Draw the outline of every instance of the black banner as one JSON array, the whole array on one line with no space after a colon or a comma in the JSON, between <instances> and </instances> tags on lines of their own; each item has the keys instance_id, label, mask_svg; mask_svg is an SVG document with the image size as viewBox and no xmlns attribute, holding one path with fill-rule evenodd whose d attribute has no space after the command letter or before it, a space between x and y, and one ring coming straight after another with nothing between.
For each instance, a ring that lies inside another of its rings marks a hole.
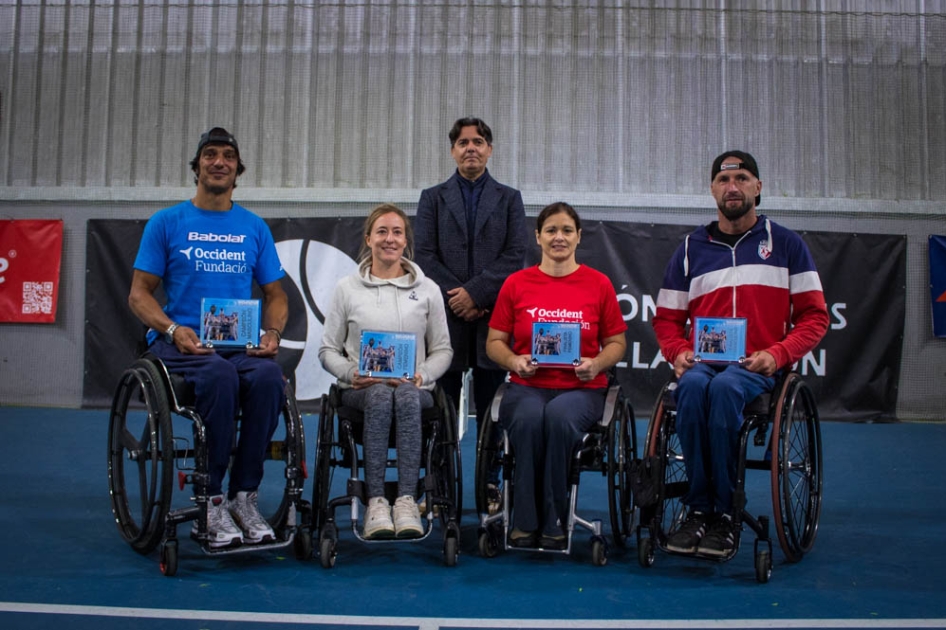
<instances>
[{"instance_id":1,"label":"black banner","mask_svg":"<svg viewBox=\"0 0 946 630\"><path fill-rule=\"evenodd\" d=\"M817 394L822 418L837 420L893 420L895 415L905 312L906 238L901 236L835 233L803 233L819 268L831 317L831 325L823 342L800 362L798 369ZM294 382L302 409L313 410L333 379L321 369L317 356L325 313L338 279L354 270L361 243L362 218L268 219L286 274L283 284L290 298L290 316L278 359L284 371ZM670 376L670 366L662 361L651 326L657 293L670 255L692 227L592 221L584 221L578 260L605 273L613 281L628 327L628 353L617 374L639 417L649 414L659 390ZM108 406L121 371L133 360L144 331L126 304L132 268L144 222L127 220L89 220L88 229L84 405L95 407ZM538 247L531 248L528 263L538 261ZM530 221L528 242L535 242ZM869 281L865 281L864 269L870 269Z\"/></svg>"}]
</instances>

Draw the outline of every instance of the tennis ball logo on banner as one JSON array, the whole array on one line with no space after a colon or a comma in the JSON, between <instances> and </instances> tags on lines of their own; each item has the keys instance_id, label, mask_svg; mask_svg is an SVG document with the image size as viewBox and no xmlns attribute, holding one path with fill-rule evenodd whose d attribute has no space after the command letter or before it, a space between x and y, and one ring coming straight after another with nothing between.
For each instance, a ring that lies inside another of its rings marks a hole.
<instances>
[{"instance_id":1,"label":"tennis ball logo on banner","mask_svg":"<svg viewBox=\"0 0 946 630\"><path fill-rule=\"evenodd\" d=\"M280 345L279 360L285 370L292 373L296 396L299 401L317 400L335 381L335 377L323 369L318 357L324 326L325 313L329 310L337 281L357 270L357 264L348 254L332 245L313 239L291 239L276 242L276 247L283 267L294 287L286 289L289 296L291 314ZM301 312L304 308L304 317L300 317Z\"/></svg>"}]
</instances>

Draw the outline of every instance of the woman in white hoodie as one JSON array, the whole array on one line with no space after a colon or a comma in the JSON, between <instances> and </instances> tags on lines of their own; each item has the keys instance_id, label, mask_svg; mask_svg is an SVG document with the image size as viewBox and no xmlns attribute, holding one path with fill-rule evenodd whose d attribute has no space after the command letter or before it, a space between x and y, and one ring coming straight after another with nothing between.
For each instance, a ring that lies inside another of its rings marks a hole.
<instances>
[{"instance_id":1,"label":"woman in white hoodie","mask_svg":"<svg viewBox=\"0 0 946 630\"><path fill-rule=\"evenodd\" d=\"M358 271L338 282L324 325L324 337L318 354L323 367L338 379L343 405L364 410L364 444L365 476L368 500L363 534L368 539L390 537L406 538L420 536L423 532L416 496L421 458L421 410L434 404L431 390L450 365L453 353L448 332L444 305L440 288L412 261L413 235L410 222L403 211L391 204L381 204L365 220L364 238ZM378 378L358 372L363 330L414 333L416 340L416 359L413 379ZM392 510L383 493L391 420L395 420L398 469L398 497Z\"/></svg>"}]
</instances>

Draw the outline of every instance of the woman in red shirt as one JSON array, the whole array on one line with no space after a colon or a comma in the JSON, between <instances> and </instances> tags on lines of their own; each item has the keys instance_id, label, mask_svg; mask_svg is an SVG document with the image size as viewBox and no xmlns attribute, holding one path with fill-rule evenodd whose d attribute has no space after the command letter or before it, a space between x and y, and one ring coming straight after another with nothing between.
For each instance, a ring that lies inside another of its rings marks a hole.
<instances>
[{"instance_id":1,"label":"woman in red shirt","mask_svg":"<svg viewBox=\"0 0 946 630\"><path fill-rule=\"evenodd\" d=\"M625 324L613 286L605 275L577 262L575 252L581 238L581 219L568 203L556 202L543 209L537 219L536 240L542 251L541 263L510 275L499 294L491 320L486 346L488 357L510 372L510 382L498 413L515 453L513 529L509 536L512 546L563 549L567 546L568 485L567 478L570 459L583 434L599 421L603 413L607 384L607 371L626 355ZM532 358L533 323L580 323L580 357L576 365L536 366Z\"/></svg>"}]
</instances>

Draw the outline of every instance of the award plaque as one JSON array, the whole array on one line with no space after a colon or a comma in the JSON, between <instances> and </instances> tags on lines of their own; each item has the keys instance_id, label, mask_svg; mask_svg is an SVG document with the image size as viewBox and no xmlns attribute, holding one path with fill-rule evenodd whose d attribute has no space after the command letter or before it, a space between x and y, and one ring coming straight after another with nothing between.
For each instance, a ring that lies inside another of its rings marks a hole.
<instances>
[{"instance_id":1,"label":"award plaque","mask_svg":"<svg viewBox=\"0 0 946 630\"><path fill-rule=\"evenodd\" d=\"M359 373L364 376L379 378L413 379L415 373L416 357L416 337L414 333L364 330L361 335L359 366Z\"/></svg>"},{"instance_id":2,"label":"award plaque","mask_svg":"<svg viewBox=\"0 0 946 630\"><path fill-rule=\"evenodd\" d=\"M200 327L200 341L206 347L235 347L254 348L258 347L260 332L260 299L203 298L201 302Z\"/></svg>"},{"instance_id":3,"label":"award plaque","mask_svg":"<svg viewBox=\"0 0 946 630\"><path fill-rule=\"evenodd\" d=\"M534 322L532 330L532 364L541 367L573 367L580 364L580 340L581 324L576 322Z\"/></svg>"},{"instance_id":4,"label":"award plaque","mask_svg":"<svg viewBox=\"0 0 946 630\"><path fill-rule=\"evenodd\" d=\"M746 340L747 320L743 318L696 318L694 325L694 360L700 362L741 363L746 359Z\"/></svg>"}]
</instances>

